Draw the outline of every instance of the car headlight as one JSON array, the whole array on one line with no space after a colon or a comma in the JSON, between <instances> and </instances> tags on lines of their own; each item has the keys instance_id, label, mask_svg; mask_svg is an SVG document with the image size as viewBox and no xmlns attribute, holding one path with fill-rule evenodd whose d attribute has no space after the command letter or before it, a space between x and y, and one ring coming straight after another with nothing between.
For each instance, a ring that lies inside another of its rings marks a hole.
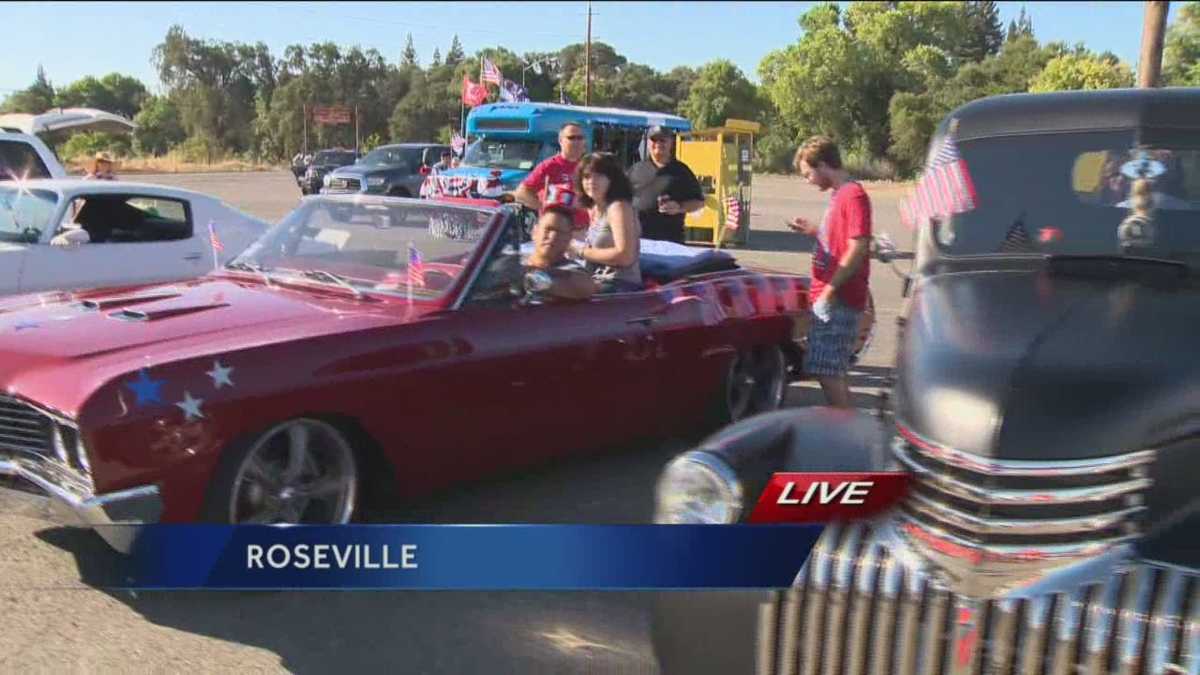
<instances>
[{"instance_id":1,"label":"car headlight","mask_svg":"<svg viewBox=\"0 0 1200 675\"><path fill-rule=\"evenodd\" d=\"M376 186L383 186L386 182L386 178L381 176L379 177L368 177L366 180L367 185L375 187Z\"/></svg>"},{"instance_id":2,"label":"car headlight","mask_svg":"<svg viewBox=\"0 0 1200 675\"><path fill-rule=\"evenodd\" d=\"M331 183L332 179L332 174L325 174L322 178L322 182L324 187L329 187Z\"/></svg>"},{"instance_id":3,"label":"car headlight","mask_svg":"<svg viewBox=\"0 0 1200 675\"><path fill-rule=\"evenodd\" d=\"M743 493L741 484L733 470L719 458L707 452L692 451L684 454L671 461L664 470L657 485L655 522L661 524L725 524L737 522L742 510Z\"/></svg>"}]
</instances>

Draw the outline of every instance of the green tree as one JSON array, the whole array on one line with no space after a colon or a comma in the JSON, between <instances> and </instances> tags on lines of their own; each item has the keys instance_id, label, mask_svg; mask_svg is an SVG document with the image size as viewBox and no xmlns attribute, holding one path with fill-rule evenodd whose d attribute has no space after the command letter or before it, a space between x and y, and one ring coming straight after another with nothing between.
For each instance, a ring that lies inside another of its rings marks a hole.
<instances>
[{"instance_id":1,"label":"green tree","mask_svg":"<svg viewBox=\"0 0 1200 675\"><path fill-rule=\"evenodd\" d=\"M1046 92L1066 90L1086 90L1131 87L1134 79L1132 69L1122 64L1113 64L1099 57L1073 54L1055 57L1048 62L1042 71L1030 81L1029 92Z\"/></svg>"},{"instance_id":2,"label":"green tree","mask_svg":"<svg viewBox=\"0 0 1200 675\"><path fill-rule=\"evenodd\" d=\"M142 108L133 121L139 126L134 132L134 149L141 153L159 156L164 154L173 146L183 141L185 137L178 110L173 102L164 97L152 97Z\"/></svg>"},{"instance_id":3,"label":"green tree","mask_svg":"<svg viewBox=\"0 0 1200 675\"><path fill-rule=\"evenodd\" d=\"M411 32L407 36L404 50L402 56L402 64L408 66L418 66L419 64Z\"/></svg>"},{"instance_id":4,"label":"green tree","mask_svg":"<svg viewBox=\"0 0 1200 675\"><path fill-rule=\"evenodd\" d=\"M34 81L28 88L10 94L0 105L0 113L22 113L39 114L48 110L54 106L55 90L47 77L43 68L39 65L37 69Z\"/></svg>"},{"instance_id":5,"label":"green tree","mask_svg":"<svg viewBox=\"0 0 1200 675\"><path fill-rule=\"evenodd\" d=\"M1010 21L1005 37L1006 41L1013 41L1022 37L1034 37L1033 27L1031 18L1027 13L1023 4L1016 19Z\"/></svg>"},{"instance_id":6,"label":"green tree","mask_svg":"<svg viewBox=\"0 0 1200 675\"><path fill-rule=\"evenodd\" d=\"M465 59L465 54L458 36L455 34L453 37L452 42L445 56L445 65L455 67Z\"/></svg>"},{"instance_id":7,"label":"green tree","mask_svg":"<svg viewBox=\"0 0 1200 675\"><path fill-rule=\"evenodd\" d=\"M699 128L720 126L729 118L757 120L763 112L757 89L731 61L720 59L709 63L701 67L686 99L680 107L680 112L691 120L693 126Z\"/></svg>"},{"instance_id":8,"label":"green tree","mask_svg":"<svg viewBox=\"0 0 1200 675\"><path fill-rule=\"evenodd\" d=\"M1200 2L1193 1L1183 5L1172 24L1167 28L1163 62L1163 82L1169 86L1200 86Z\"/></svg>"},{"instance_id":9,"label":"green tree","mask_svg":"<svg viewBox=\"0 0 1200 675\"><path fill-rule=\"evenodd\" d=\"M956 54L960 60L977 62L998 53L1004 41L1004 31L999 18L999 9L993 0L969 0L961 5L964 16L965 31L962 35L962 42Z\"/></svg>"},{"instance_id":10,"label":"green tree","mask_svg":"<svg viewBox=\"0 0 1200 675\"><path fill-rule=\"evenodd\" d=\"M149 97L149 93L144 85L137 79L117 73L111 73L100 79L90 76L86 76L58 90L55 97L55 106L60 107L83 107L94 108L118 114L131 119L135 116Z\"/></svg>"}]
</instances>

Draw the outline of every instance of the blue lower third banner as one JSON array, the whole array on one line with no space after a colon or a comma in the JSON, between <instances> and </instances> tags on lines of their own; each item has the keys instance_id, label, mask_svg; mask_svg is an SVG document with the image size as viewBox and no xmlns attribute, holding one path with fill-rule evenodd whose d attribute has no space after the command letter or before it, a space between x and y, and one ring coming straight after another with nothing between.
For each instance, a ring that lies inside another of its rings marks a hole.
<instances>
[{"instance_id":1,"label":"blue lower third banner","mask_svg":"<svg viewBox=\"0 0 1200 675\"><path fill-rule=\"evenodd\" d=\"M777 588L790 586L823 528L818 525L424 525L272 526L152 525L138 528L128 555L116 569L110 586L133 589L392 589L533 590L658 589L728 589Z\"/></svg>"}]
</instances>

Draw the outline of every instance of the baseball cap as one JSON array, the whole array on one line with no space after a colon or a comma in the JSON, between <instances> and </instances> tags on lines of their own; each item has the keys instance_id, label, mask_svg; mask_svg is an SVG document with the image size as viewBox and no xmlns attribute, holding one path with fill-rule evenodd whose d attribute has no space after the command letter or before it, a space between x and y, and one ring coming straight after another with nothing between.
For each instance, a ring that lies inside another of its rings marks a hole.
<instances>
[{"instance_id":1,"label":"baseball cap","mask_svg":"<svg viewBox=\"0 0 1200 675\"><path fill-rule=\"evenodd\" d=\"M674 138L676 132L674 130L662 125L654 125L649 128L647 137L651 139L661 137L667 137Z\"/></svg>"},{"instance_id":2,"label":"baseball cap","mask_svg":"<svg viewBox=\"0 0 1200 675\"><path fill-rule=\"evenodd\" d=\"M556 186L552 185L547 188L545 198L543 202L542 213L553 211L572 217L577 207L577 196L573 190L565 186Z\"/></svg>"}]
</instances>

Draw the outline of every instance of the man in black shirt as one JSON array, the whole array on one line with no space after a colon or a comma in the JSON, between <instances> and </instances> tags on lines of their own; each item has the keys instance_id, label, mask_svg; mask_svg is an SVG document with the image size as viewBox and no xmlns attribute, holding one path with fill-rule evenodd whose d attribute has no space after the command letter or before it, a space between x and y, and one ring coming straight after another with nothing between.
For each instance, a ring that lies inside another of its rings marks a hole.
<instances>
[{"instance_id":1,"label":"man in black shirt","mask_svg":"<svg viewBox=\"0 0 1200 675\"><path fill-rule=\"evenodd\" d=\"M704 200L699 183L691 170L674 157L675 133L671 130L661 126L653 126L649 131L649 159L641 161L630 168L628 174L634 189L633 207L638 213L643 238L684 243L684 228L685 214L704 208Z\"/></svg>"}]
</instances>

